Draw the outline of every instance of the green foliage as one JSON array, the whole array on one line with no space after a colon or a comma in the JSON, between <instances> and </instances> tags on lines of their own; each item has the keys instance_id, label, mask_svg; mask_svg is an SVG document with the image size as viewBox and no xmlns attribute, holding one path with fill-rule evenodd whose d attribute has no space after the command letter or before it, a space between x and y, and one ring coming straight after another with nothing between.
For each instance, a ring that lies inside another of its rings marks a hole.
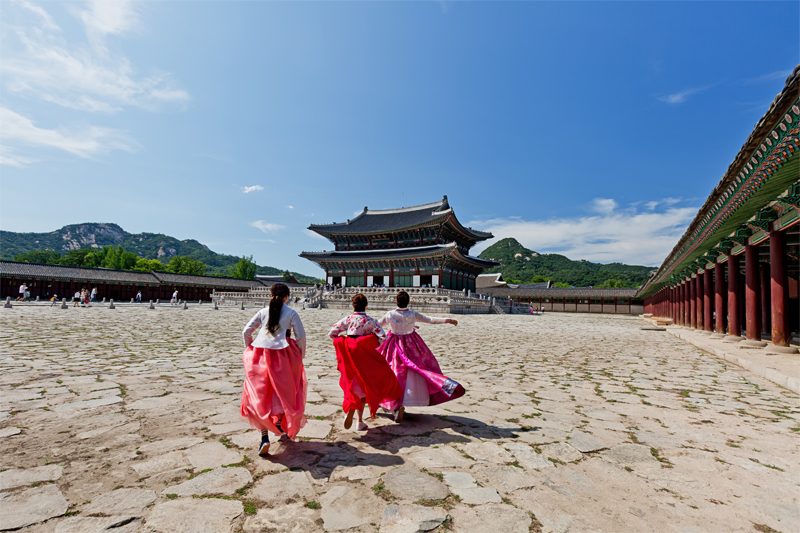
<instances>
[{"instance_id":1,"label":"green foliage","mask_svg":"<svg viewBox=\"0 0 800 533\"><path fill-rule=\"evenodd\" d=\"M282 277L284 282L290 282L292 278L292 276L290 272L286 271L284 271Z\"/></svg>"},{"instance_id":2,"label":"green foliage","mask_svg":"<svg viewBox=\"0 0 800 533\"><path fill-rule=\"evenodd\" d=\"M552 286L556 288L569 288L572 286L567 283L561 282L557 282L552 284Z\"/></svg>"},{"instance_id":3,"label":"green foliage","mask_svg":"<svg viewBox=\"0 0 800 533\"><path fill-rule=\"evenodd\" d=\"M231 269L230 276L235 278L249 280L255 279L257 266L253 261L253 257L252 255L248 257L243 256L239 260Z\"/></svg>"},{"instance_id":4,"label":"green foliage","mask_svg":"<svg viewBox=\"0 0 800 533\"><path fill-rule=\"evenodd\" d=\"M75 246L81 246L83 242L94 242L96 246L109 247L122 247L138 256L136 263L130 268L140 269L138 259L159 260L168 263L173 257L180 256L187 257L205 264L207 275L228 276L241 257L215 253L199 242L191 239L179 240L166 235L149 233L129 234L116 224L85 223L65 226L58 230L46 233L18 233L0 230L0 259L9 260L28 252L52 250L62 255L59 264L71 266L96 267L103 266L104 255L100 253L102 249L89 247L72 250ZM257 266L255 274L268 275L278 275L283 273L283 269L267 266ZM321 278L295 273L291 273L298 281L308 283L321 283ZM46 264L58 264L49 260Z\"/></svg>"},{"instance_id":5,"label":"green foliage","mask_svg":"<svg viewBox=\"0 0 800 533\"><path fill-rule=\"evenodd\" d=\"M167 271L180 274L205 275L206 269L206 265L200 261L184 256L177 256L172 258L167 266Z\"/></svg>"},{"instance_id":6,"label":"green foliage","mask_svg":"<svg viewBox=\"0 0 800 533\"><path fill-rule=\"evenodd\" d=\"M167 268L162 262L156 259L145 259L140 257L136 261L136 263L132 270L141 271L163 271Z\"/></svg>"},{"instance_id":7,"label":"green foliage","mask_svg":"<svg viewBox=\"0 0 800 533\"><path fill-rule=\"evenodd\" d=\"M530 280L525 283L543 282L549 280L554 281L554 286L569 286L580 287L589 286L600 287L608 280L613 280L614 284L621 283L623 287L638 287L645 281L653 267L624 265L620 263L602 264L585 261L574 261L562 255L556 254L540 254L525 248L513 238L507 238L499 241L482 252L479 257L499 261L502 266L486 271L488 273L501 271L505 280Z\"/></svg>"},{"instance_id":8,"label":"green foliage","mask_svg":"<svg viewBox=\"0 0 800 533\"><path fill-rule=\"evenodd\" d=\"M61 256L53 250L44 250L42 251L32 251L15 255L13 260L19 262L49 264L56 264L55 262L59 260Z\"/></svg>"}]
</instances>

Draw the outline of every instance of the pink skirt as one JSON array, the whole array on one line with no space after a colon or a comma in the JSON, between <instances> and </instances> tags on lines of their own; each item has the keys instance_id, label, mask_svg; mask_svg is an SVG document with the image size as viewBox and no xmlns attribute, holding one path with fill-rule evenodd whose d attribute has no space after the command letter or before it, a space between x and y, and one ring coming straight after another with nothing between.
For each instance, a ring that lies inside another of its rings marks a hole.
<instances>
[{"instance_id":1,"label":"pink skirt","mask_svg":"<svg viewBox=\"0 0 800 533\"><path fill-rule=\"evenodd\" d=\"M428 347L418 333L415 331L406 335L396 335L390 332L385 342L380 346L379 351L387 360L405 393L405 397L414 400L408 405L437 405L460 397L465 394L465 389L455 381L443 375L436 359ZM380 403L382 407L393 410L397 409L404 404L404 398L393 401ZM427 395L427 404L423 399ZM428 389L420 391L420 387Z\"/></svg>"},{"instance_id":2,"label":"pink skirt","mask_svg":"<svg viewBox=\"0 0 800 533\"><path fill-rule=\"evenodd\" d=\"M249 422L252 428L260 430L268 430L277 435L281 434L276 425L280 421L282 429L290 438L294 438L307 421L304 415L307 392L307 382L300 350L294 339L288 339L289 347L279 350L272 350L250 346L243 352L243 361L245 372L240 411L240 417Z\"/></svg>"}]
</instances>

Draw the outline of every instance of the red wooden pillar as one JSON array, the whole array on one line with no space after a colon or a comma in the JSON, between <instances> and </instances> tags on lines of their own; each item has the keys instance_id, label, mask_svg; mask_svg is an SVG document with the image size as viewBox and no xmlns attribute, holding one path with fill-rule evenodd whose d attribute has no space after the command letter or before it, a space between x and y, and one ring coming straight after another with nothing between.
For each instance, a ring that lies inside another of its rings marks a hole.
<instances>
[{"instance_id":1,"label":"red wooden pillar","mask_svg":"<svg viewBox=\"0 0 800 533\"><path fill-rule=\"evenodd\" d=\"M691 278L690 276L689 281L689 303L690 315L689 319L691 328L696 330L697 324L697 277Z\"/></svg>"},{"instance_id":2,"label":"red wooden pillar","mask_svg":"<svg viewBox=\"0 0 800 533\"><path fill-rule=\"evenodd\" d=\"M725 265L721 263L716 263L714 272L715 278L715 311L716 315L715 324L715 331L717 334L724 335L726 331L727 319L727 308L725 298Z\"/></svg>"},{"instance_id":3,"label":"red wooden pillar","mask_svg":"<svg viewBox=\"0 0 800 533\"><path fill-rule=\"evenodd\" d=\"M746 339L754 341L761 341L761 331L762 333L760 302L761 298L759 265L758 260L758 249L756 245L747 244L745 247L746 288L745 292L746 302Z\"/></svg>"},{"instance_id":4,"label":"red wooden pillar","mask_svg":"<svg viewBox=\"0 0 800 533\"><path fill-rule=\"evenodd\" d=\"M678 295L677 287L671 287L671 314L672 312L671 318L673 319L673 323L677 325L679 321L678 320L678 304L677 293Z\"/></svg>"},{"instance_id":5,"label":"red wooden pillar","mask_svg":"<svg viewBox=\"0 0 800 533\"><path fill-rule=\"evenodd\" d=\"M704 330L704 283L703 279L705 274L701 272L697 274L696 279L696 284L697 292L696 296L697 300L697 330Z\"/></svg>"},{"instance_id":6,"label":"red wooden pillar","mask_svg":"<svg viewBox=\"0 0 800 533\"><path fill-rule=\"evenodd\" d=\"M704 271L703 278L704 285L703 302L703 327L704 331L711 332L713 331L712 310L713 292L712 271L708 269Z\"/></svg>"},{"instance_id":7,"label":"red wooden pillar","mask_svg":"<svg viewBox=\"0 0 800 533\"><path fill-rule=\"evenodd\" d=\"M763 263L760 266L760 280L761 302L762 330L763 332L767 332L771 331L771 304L770 293L771 289L770 280L770 273L769 264Z\"/></svg>"},{"instance_id":8,"label":"red wooden pillar","mask_svg":"<svg viewBox=\"0 0 800 533\"><path fill-rule=\"evenodd\" d=\"M690 299L691 295L690 284L690 278L685 280L684 279L683 290L684 312L684 316L683 318L685 327L691 327L691 310Z\"/></svg>"},{"instance_id":9,"label":"red wooden pillar","mask_svg":"<svg viewBox=\"0 0 800 533\"><path fill-rule=\"evenodd\" d=\"M728 268L728 336L733 337L741 337L741 324L740 320L741 312L740 308L741 304L741 289L739 281L739 257L729 253L727 262Z\"/></svg>"},{"instance_id":10,"label":"red wooden pillar","mask_svg":"<svg viewBox=\"0 0 800 533\"><path fill-rule=\"evenodd\" d=\"M685 315L684 310L685 304L684 293L685 285L682 280L678 288L678 323L681 327L685 325Z\"/></svg>"},{"instance_id":11,"label":"red wooden pillar","mask_svg":"<svg viewBox=\"0 0 800 533\"><path fill-rule=\"evenodd\" d=\"M784 347L789 347L788 296L788 278L786 266L787 249L785 231L773 231L770 235L770 262L771 284L771 319L772 345Z\"/></svg>"}]
</instances>

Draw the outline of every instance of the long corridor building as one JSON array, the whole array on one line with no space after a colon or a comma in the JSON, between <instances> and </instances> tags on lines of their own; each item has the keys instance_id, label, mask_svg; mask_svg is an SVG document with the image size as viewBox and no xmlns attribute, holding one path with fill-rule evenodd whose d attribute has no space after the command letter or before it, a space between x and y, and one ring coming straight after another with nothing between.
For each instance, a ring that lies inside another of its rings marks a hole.
<instances>
[{"instance_id":1,"label":"long corridor building","mask_svg":"<svg viewBox=\"0 0 800 533\"><path fill-rule=\"evenodd\" d=\"M790 342L800 329L800 302L798 298L800 227L800 156L800 64L787 80L785 88L775 99L748 139L683 236L660 267L640 290L638 296L644 298L646 313L669 318L679 325L705 331L712 335L743 343L749 347L764 347L777 352L796 353Z\"/></svg>"}]
</instances>

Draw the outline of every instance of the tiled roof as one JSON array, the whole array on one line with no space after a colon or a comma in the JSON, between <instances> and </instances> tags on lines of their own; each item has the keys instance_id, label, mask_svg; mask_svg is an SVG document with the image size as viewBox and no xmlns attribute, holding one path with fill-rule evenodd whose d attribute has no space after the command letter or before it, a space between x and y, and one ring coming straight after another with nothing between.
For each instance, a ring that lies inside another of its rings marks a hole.
<instances>
[{"instance_id":1,"label":"tiled roof","mask_svg":"<svg viewBox=\"0 0 800 533\"><path fill-rule=\"evenodd\" d=\"M550 280L545 282L535 283L521 284L517 285L517 288L522 289L547 289L551 288L552 283Z\"/></svg>"},{"instance_id":2,"label":"tiled roof","mask_svg":"<svg viewBox=\"0 0 800 533\"><path fill-rule=\"evenodd\" d=\"M502 279L502 273L492 273L488 274L480 274L476 279L476 289L500 287L505 287L507 286L506 282Z\"/></svg>"},{"instance_id":3,"label":"tiled roof","mask_svg":"<svg viewBox=\"0 0 800 533\"><path fill-rule=\"evenodd\" d=\"M319 261L323 260L338 261L381 260L420 257L442 256L455 251L461 257L469 261L487 268L499 265L499 263L459 253L455 242L444 245L435 245L418 247L380 250L338 251L308 252L302 252L300 256L313 261Z\"/></svg>"},{"instance_id":4,"label":"tiled roof","mask_svg":"<svg viewBox=\"0 0 800 533\"><path fill-rule=\"evenodd\" d=\"M440 201L427 204L396 209L376 210L369 210L366 206L360 214L344 223L322 224L311 224L309 229L322 235L345 234L356 235L371 234L394 231L426 225L442 221L453 214L453 209L449 206L446 196ZM482 232L468 228L463 229L478 241L493 237L491 233Z\"/></svg>"},{"instance_id":5,"label":"tiled roof","mask_svg":"<svg viewBox=\"0 0 800 533\"><path fill-rule=\"evenodd\" d=\"M84 281L98 283L129 283L156 285L160 282L149 272L112 270L110 269L77 267L6 261L0 261L0 275L5 277L28 278L44 278L62 280Z\"/></svg>"},{"instance_id":6,"label":"tiled roof","mask_svg":"<svg viewBox=\"0 0 800 533\"><path fill-rule=\"evenodd\" d=\"M496 296L515 298L518 297L551 298L633 298L638 289L605 289L583 288L488 288L479 290L480 293Z\"/></svg>"},{"instance_id":7,"label":"tiled roof","mask_svg":"<svg viewBox=\"0 0 800 533\"><path fill-rule=\"evenodd\" d=\"M0 276L7 277L14 277L21 280L30 279L48 279L70 281L80 281L90 283L121 283L141 285L159 285L163 284L205 287L224 289L245 290L255 287L265 287L257 280L244 280L232 278L179 274L164 272L156 272L126 271L96 268L77 267L6 261L0 261Z\"/></svg>"},{"instance_id":8,"label":"tiled roof","mask_svg":"<svg viewBox=\"0 0 800 533\"><path fill-rule=\"evenodd\" d=\"M246 280L235 278L218 277L171 273L167 272L154 272L153 275L165 284L173 284L231 289L237 289L246 290L252 288L264 286L258 280Z\"/></svg>"}]
</instances>

